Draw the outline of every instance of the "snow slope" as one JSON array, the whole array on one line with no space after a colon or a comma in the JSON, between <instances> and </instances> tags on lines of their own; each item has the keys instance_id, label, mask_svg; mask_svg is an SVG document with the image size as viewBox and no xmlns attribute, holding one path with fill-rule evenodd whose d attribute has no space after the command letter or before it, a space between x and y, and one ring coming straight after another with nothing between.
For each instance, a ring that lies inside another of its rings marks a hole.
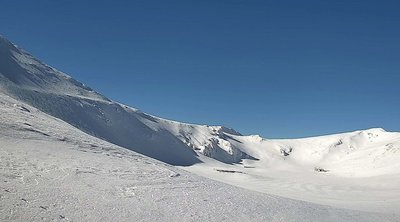
<instances>
[{"instance_id":1,"label":"snow slope","mask_svg":"<svg viewBox=\"0 0 400 222\"><path fill-rule=\"evenodd\" d=\"M234 130L226 127L188 124L164 119L144 113L138 110L113 101L96 92L65 74L41 62L4 38L0 36L0 93L3 97L7 95L24 105L13 107L23 112L27 104L63 121L90 135L163 162L178 166L184 166L182 169L223 182L264 193L275 194L285 197L338 207L375 212L396 213L400 211L400 132L387 132L382 129L372 129L332 135L300 139L289 139L269 140L256 135L244 136ZM85 140L77 133L72 136L75 145ZM24 150L29 142L18 142L25 143Z\"/></svg>"},{"instance_id":2,"label":"snow slope","mask_svg":"<svg viewBox=\"0 0 400 222\"><path fill-rule=\"evenodd\" d=\"M0 38L0 90L11 96L27 103L51 115L61 119L92 135L133 150L159 160L176 165L191 165L199 162L195 149L199 152L225 162L237 162L248 156L237 149L219 144L220 140L229 145L225 138L224 132L236 134L233 130L221 127L213 127L183 124L165 120L143 113L136 109L131 108L108 99L68 76L42 63L4 38Z\"/></svg>"},{"instance_id":3,"label":"snow slope","mask_svg":"<svg viewBox=\"0 0 400 222\"><path fill-rule=\"evenodd\" d=\"M0 221L7 221L179 221L327 221L394 221L398 219L394 215L370 213L335 208L282 198L238 188L194 175L179 169L88 135L60 120L46 114L28 105L0 93Z\"/></svg>"},{"instance_id":4,"label":"snow slope","mask_svg":"<svg viewBox=\"0 0 400 222\"><path fill-rule=\"evenodd\" d=\"M211 157L225 163L237 163L247 159L259 159L266 164L284 160L290 164L294 164L312 167L328 167L334 174L352 176L367 176L384 174L399 173L399 154L400 134L386 132L382 129L376 129L336 135L294 140L267 140L257 136L243 136L234 130L219 126L212 126L188 124L167 120L146 114L136 109L112 101L79 82L36 59L4 38L0 37L0 90L11 96L27 103L49 114L65 121L90 134L146 155L174 165L192 165L200 162L198 154ZM356 163L359 159L363 162Z\"/></svg>"}]
</instances>

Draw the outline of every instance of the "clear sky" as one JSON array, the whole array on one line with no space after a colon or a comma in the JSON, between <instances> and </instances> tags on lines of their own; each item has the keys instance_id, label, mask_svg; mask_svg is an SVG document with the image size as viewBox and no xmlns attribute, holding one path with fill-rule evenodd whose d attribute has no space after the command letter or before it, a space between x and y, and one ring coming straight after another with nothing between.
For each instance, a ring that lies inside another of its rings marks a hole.
<instances>
[{"instance_id":1,"label":"clear sky","mask_svg":"<svg viewBox=\"0 0 400 222\"><path fill-rule=\"evenodd\" d=\"M244 134L259 134L268 138L284 138L317 135L375 127L382 127L388 130L400 131L400 2L380 0L293 1L211 0L153 1L149 0L127 1L82 1L48 0L34 1L5 0L0 3L0 33L48 64L67 73L114 100L136 107L148 113L170 119L193 123L225 125L236 129Z\"/></svg>"}]
</instances>

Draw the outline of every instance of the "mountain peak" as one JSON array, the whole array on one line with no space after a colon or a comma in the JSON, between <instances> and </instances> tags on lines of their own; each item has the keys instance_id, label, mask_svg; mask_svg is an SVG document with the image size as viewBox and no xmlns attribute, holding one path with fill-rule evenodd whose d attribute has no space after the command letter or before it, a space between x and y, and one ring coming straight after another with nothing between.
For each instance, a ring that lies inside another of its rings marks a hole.
<instances>
[{"instance_id":1,"label":"mountain peak","mask_svg":"<svg viewBox=\"0 0 400 222\"><path fill-rule=\"evenodd\" d=\"M15 50L13 51L17 50L17 47L10 41L6 38L4 36L0 35L0 52L1 50L3 54L6 51Z\"/></svg>"},{"instance_id":2,"label":"mountain peak","mask_svg":"<svg viewBox=\"0 0 400 222\"><path fill-rule=\"evenodd\" d=\"M18 88L27 90L26 89L61 95L66 95L84 98L109 101L109 100L78 81L52 67L45 64L24 50L18 47L3 36L0 36L0 85L5 89L14 91Z\"/></svg>"}]
</instances>

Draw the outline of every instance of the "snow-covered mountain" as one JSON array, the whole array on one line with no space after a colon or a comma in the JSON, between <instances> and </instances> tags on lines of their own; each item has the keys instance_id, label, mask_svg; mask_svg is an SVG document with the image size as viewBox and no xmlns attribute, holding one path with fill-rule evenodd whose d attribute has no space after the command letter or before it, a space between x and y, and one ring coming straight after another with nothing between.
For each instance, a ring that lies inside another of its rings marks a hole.
<instances>
[{"instance_id":1,"label":"snow-covered mountain","mask_svg":"<svg viewBox=\"0 0 400 222\"><path fill-rule=\"evenodd\" d=\"M327 221L331 222L340 221L395 221L399 218L395 215L342 209L279 197L239 188L198 176L91 136L66 123L22 102L0 93L0 221L151 221Z\"/></svg>"},{"instance_id":2,"label":"snow-covered mountain","mask_svg":"<svg viewBox=\"0 0 400 222\"><path fill-rule=\"evenodd\" d=\"M399 173L400 153L400 133L394 133L386 132L382 129L373 129L348 133L304 139L284 140L269 140L256 136L243 136L235 130L220 126L214 126L187 124L164 119L144 113L138 110L113 101L98 93L67 75L45 64L4 38L0 36L0 90L9 95L27 103L49 114L65 121L89 134L170 164L177 165L191 165L200 162L199 155L204 155L225 163L238 163L244 160L259 160L262 164L276 167L283 162L285 164L307 166L313 169L317 167L325 168L336 174L352 176L366 176L395 173ZM361 160L359 164L354 163Z\"/></svg>"},{"instance_id":3,"label":"snow-covered mountain","mask_svg":"<svg viewBox=\"0 0 400 222\"><path fill-rule=\"evenodd\" d=\"M112 101L65 74L41 62L28 53L21 49L4 38L0 38L0 91L27 103L51 115L61 119L92 135L151 157L175 165L191 165L199 162L197 157L198 153L229 163L239 162L244 158L252 158L231 145L227 134L240 135L234 130L218 126L205 126L185 124L166 120L146 114L138 110Z\"/></svg>"},{"instance_id":4,"label":"snow-covered mountain","mask_svg":"<svg viewBox=\"0 0 400 222\"><path fill-rule=\"evenodd\" d=\"M299 139L266 139L256 135L245 136L234 130L221 126L195 125L168 120L144 113L139 110L111 100L65 74L43 63L4 38L0 36L0 97L5 101L0 101L1 106L13 104L12 109L8 105L8 113L3 113L2 120L13 121L12 110L23 113L24 117L18 117L20 122L10 125L12 129L2 132L9 137L16 128L23 126L20 130L25 131L30 139L29 133L40 134L46 138L49 133L33 127L27 120L26 124L22 119L37 118L37 114L30 114L31 107L35 107L43 120L49 122L44 129L48 129L54 123L46 118L51 116L63 121L63 127L54 127L54 138L59 141L85 146L90 150L103 145L82 145L82 141L87 141L86 134L74 133L75 140L63 134L68 134L66 129L78 129L97 138L161 161L176 166L203 176L248 189L316 203L359 210L392 213L400 211L400 132L388 132L379 128L360 130L353 132Z\"/></svg>"}]
</instances>

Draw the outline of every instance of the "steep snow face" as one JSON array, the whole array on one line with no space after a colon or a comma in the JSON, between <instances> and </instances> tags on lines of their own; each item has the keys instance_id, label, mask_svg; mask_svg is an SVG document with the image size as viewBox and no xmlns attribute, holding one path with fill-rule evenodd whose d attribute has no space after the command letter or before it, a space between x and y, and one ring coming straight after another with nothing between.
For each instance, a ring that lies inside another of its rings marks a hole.
<instances>
[{"instance_id":1,"label":"steep snow face","mask_svg":"<svg viewBox=\"0 0 400 222\"><path fill-rule=\"evenodd\" d=\"M222 127L214 127L184 124L151 116L134 109L110 100L68 76L45 64L36 59L4 38L0 38L0 90L15 98L23 101L51 115L61 119L90 134L116 144L165 162L176 165L191 165L200 162L197 154L202 154L227 163L239 162L244 158L252 158L232 145L228 139L227 133L240 135L233 130Z\"/></svg>"},{"instance_id":2,"label":"steep snow face","mask_svg":"<svg viewBox=\"0 0 400 222\"><path fill-rule=\"evenodd\" d=\"M143 122L156 131L165 130L169 132L189 147L205 156L213 158L225 163L237 163L244 159L255 159L255 158L243 152L229 141L234 140L231 135L241 136L241 134L232 129L219 126L195 125L176 122L157 118L157 121L151 121L147 118L143 118Z\"/></svg>"}]
</instances>

